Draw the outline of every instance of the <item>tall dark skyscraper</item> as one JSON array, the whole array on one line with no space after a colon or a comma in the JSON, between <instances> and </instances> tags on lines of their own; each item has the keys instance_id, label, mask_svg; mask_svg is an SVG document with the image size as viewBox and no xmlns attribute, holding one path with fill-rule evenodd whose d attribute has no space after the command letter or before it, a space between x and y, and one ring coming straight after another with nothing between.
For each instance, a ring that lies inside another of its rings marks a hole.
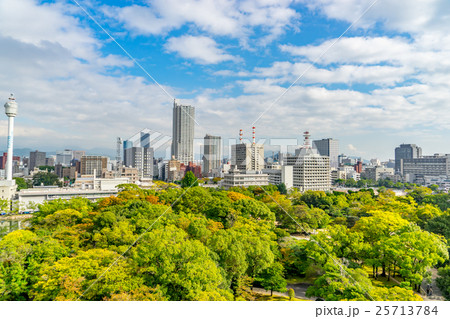
<instances>
[{"instance_id":1,"label":"tall dark skyscraper","mask_svg":"<svg viewBox=\"0 0 450 319\"><path fill-rule=\"evenodd\" d=\"M328 139L314 140L313 143L321 156L328 156L330 160L330 167L338 168L338 164L339 146L339 141L331 138L326 138Z\"/></svg>"},{"instance_id":2,"label":"tall dark skyscraper","mask_svg":"<svg viewBox=\"0 0 450 319\"><path fill-rule=\"evenodd\" d=\"M172 143L171 152L174 157L183 164L188 165L189 162L193 162L194 156L194 128L195 108L191 106L185 105L178 105L174 100L173 113L173 126Z\"/></svg>"},{"instance_id":3,"label":"tall dark skyscraper","mask_svg":"<svg viewBox=\"0 0 450 319\"><path fill-rule=\"evenodd\" d=\"M213 169L217 169L221 167L222 153L222 144L220 136L213 136L207 134L204 138L203 172L205 176L210 173L211 173Z\"/></svg>"},{"instance_id":4,"label":"tall dark skyscraper","mask_svg":"<svg viewBox=\"0 0 450 319\"><path fill-rule=\"evenodd\" d=\"M422 155L422 149L416 145L414 144L401 144L400 146L395 149L395 171L396 173L400 173L400 160L403 159L411 159L420 158Z\"/></svg>"},{"instance_id":5,"label":"tall dark skyscraper","mask_svg":"<svg viewBox=\"0 0 450 319\"><path fill-rule=\"evenodd\" d=\"M36 150L35 152L30 152L29 167L29 169L30 171L34 169L34 167L45 166L46 164L46 153L44 152L40 152Z\"/></svg>"}]
</instances>

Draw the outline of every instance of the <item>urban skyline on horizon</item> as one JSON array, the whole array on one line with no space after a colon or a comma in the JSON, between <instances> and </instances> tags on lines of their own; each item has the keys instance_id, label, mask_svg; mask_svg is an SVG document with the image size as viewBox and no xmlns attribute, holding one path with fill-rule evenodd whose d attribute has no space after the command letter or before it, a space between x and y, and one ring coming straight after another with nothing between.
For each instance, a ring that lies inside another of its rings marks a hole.
<instances>
[{"instance_id":1,"label":"urban skyline on horizon","mask_svg":"<svg viewBox=\"0 0 450 319\"><path fill-rule=\"evenodd\" d=\"M258 139L282 138L302 140L301 133L310 130L314 139L333 138L340 140L340 153L366 158L393 159L395 147L403 143L412 143L422 146L424 154L449 153L450 143L445 138L448 134L449 67L448 4L444 1L408 6L404 0L394 4L384 0L318 1L219 1L216 8L208 7L204 1L170 1L171 6L181 8L176 14L167 12L165 1L139 1L133 6L116 1L106 3L79 1L81 8L68 1L6 0L0 4L0 43L9 50L0 51L0 64L6 72L0 75L0 95L6 100L10 92L15 93L21 107L16 122L16 148L41 149L47 151L65 149L114 149L116 136L126 137L145 127L170 136L171 109L172 97L197 108L195 136L200 141L205 134L219 135L224 139L237 138L240 127L248 137L253 122L263 115L256 123ZM0 121L1 148L6 149L6 117ZM103 27L130 55L121 50L98 25ZM24 24L36 26L35 30L24 28ZM299 76L299 81L283 94ZM191 17L189 9L199 13ZM157 80L157 85L148 75Z\"/></svg>"}]
</instances>

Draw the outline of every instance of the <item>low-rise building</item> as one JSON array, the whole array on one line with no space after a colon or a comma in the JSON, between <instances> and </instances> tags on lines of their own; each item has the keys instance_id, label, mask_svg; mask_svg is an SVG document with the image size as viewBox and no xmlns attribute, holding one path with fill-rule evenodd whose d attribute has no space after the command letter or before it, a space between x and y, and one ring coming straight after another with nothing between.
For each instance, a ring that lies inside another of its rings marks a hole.
<instances>
[{"instance_id":1,"label":"low-rise building","mask_svg":"<svg viewBox=\"0 0 450 319\"><path fill-rule=\"evenodd\" d=\"M232 170L228 172L230 173L225 174L224 177L222 186L227 189L231 187L239 187L260 186L264 186L269 184L269 176L258 171L246 171Z\"/></svg>"},{"instance_id":2,"label":"low-rise building","mask_svg":"<svg viewBox=\"0 0 450 319\"><path fill-rule=\"evenodd\" d=\"M118 192L117 188L108 190L83 189L63 188L33 188L31 189L22 189L17 193L18 197L19 207L31 207L36 205L41 204L47 201L51 201L57 199L71 199L76 197L80 197L85 198L92 200L96 200L102 198L109 197L117 194Z\"/></svg>"},{"instance_id":3,"label":"low-rise building","mask_svg":"<svg viewBox=\"0 0 450 319\"><path fill-rule=\"evenodd\" d=\"M271 165L271 167L278 167L276 168L267 168L262 171L263 173L268 175L268 183L274 185L285 184L286 188L289 189L293 187L293 166L289 166Z\"/></svg>"},{"instance_id":4,"label":"low-rise building","mask_svg":"<svg viewBox=\"0 0 450 319\"><path fill-rule=\"evenodd\" d=\"M394 173L394 169L393 168L389 168L378 166L374 167L368 167L364 170L363 175L366 179L368 179L376 181L380 180L380 179L393 178Z\"/></svg>"}]
</instances>

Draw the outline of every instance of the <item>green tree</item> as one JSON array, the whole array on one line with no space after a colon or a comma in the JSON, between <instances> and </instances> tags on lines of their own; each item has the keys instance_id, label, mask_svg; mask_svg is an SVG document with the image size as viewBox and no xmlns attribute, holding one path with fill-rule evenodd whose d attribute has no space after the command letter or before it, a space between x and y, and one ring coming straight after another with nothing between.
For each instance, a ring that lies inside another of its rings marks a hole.
<instances>
[{"instance_id":1,"label":"green tree","mask_svg":"<svg viewBox=\"0 0 450 319\"><path fill-rule=\"evenodd\" d=\"M408 195L414 198L414 199L417 203L421 204L422 202L427 196L432 194L432 190L426 187L422 186L420 187L414 187L410 192L409 190Z\"/></svg>"},{"instance_id":2,"label":"green tree","mask_svg":"<svg viewBox=\"0 0 450 319\"><path fill-rule=\"evenodd\" d=\"M55 167L53 166L49 166L45 165L43 166L39 166L39 170L50 172L55 171Z\"/></svg>"},{"instance_id":3,"label":"green tree","mask_svg":"<svg viewBox=\"0 0 450 319\"><path fill-rule=\"evenodd\" d=\"M287 290L286 287L287 283L283 275L284 271L282 264L277 262L271 266L265 269L260 273L256 279L256 281L260 283L262 287L266 290L271 290L271 296L273 295L273 291L284 292Z\"/></svg>"},{"instance_id":4,"label":"green tree","mask_svg":"<svg viewBox=\"0 0 450 319\"><path fill-rule=\"evenodd\" d=\"M287 188L285 184L284 183L280 183L282 184L277 185L277 188L280 194L287 195Z\"/></svg>"},{"instance_id":5,"label":"green tree","mask_svg":"<svg viewBox=\"0 0 450 319\"><path fill-rule=\"evenodd\" d=\"M370 300L369 296L372 285L365 272L360 269L351 269L343 267L341 269L337 266L333 264L327 264L325 267L325 274L321 276L315 281L313 285L308 288L306 292L306 296L313 296L322 298L327 301L352 300L357 301Z\"/></svg>"},{"instance_id":6,"label":"green tree","mask_svg":"<svg viewBox=\"0 0 450 319\"><path fill-rule=\"evenodd\" d=\"M398 234L392 236L385 241L385 245L395 252L391 258L399 265L399 272L402 276L406 280L414 284L419 288L425 275L430 267L448 260L449 256L446 243L437 235L421 230L418 226L410 225Z\"/></svg>"},{"instance_id":7,"label":"green tree","mask_svg":"<svg viewBox=\"0 0 450 319\"><path fill-rule=\"evenodd\" d=\"M289 290L288 288L288 295L290 300L292 301L295 297L295 293L294 289L290 288Z\"/></svg>"},{"instance_id":8,"label":"green tree","mask_svg":"<svg viewBox=\"0 0 450 319\"><path fill-rule=\"evenodd\" d=\"M168 226L161 229L157 229L144 235L141 239L139 245L133 249L132 256L139 272L143 276L145 284L151 287L159 285L166 296L171 300L232 300L232 295L226 290L226 283L215 261L211 257L213 253L198 240L190 240L186 232L173 226Z\"/></svg>"},{"instance_id":9,"label":"green tree","mask_svg":"<svg viewBox=\"0 0 450 319\"><path fill-rule=\"evenodd\" d=\"M181 181L181 187L184 188L198 186L198 181L193 172L189 171L185 173L185 175Z\"/></svg>"},{"instance_id":10,"label":"green tree","mask_svg":"<svg viewBox=\"0 0 450 319\"><path fill-rule=\"evenodd\" d=\"M17 189L18 191L22 189L26 189L29 188L29 185L25 179L20 177L14 177L15 182L16 180Z\"/></svg>"},{"instance_id":11,"label":"green tree","mask_svg":"<svg viewBox=\"0 0 450 319\"><path fill-rule=\"evenodd\" d=\"M33 186L38 186L42 185L47 186L52 186L54 185L61 186L61 181L60 183L59 178L56 174L48 172L39 172L34 175L33 174L32 182Z\"/></svg>"},{"instance_id":12,"label":"green tree","mask_svg":"<svg viewBox=\"0 0 450 319\"><path fill-rule=\"evenodd\" d=\"M433 192L437 192L439 190L439 186L435 184L430 185L429 187Z\"/></svg>"},{"instance_id":13,"label":"green tree","mask_svg":"<svg viewBox=\"0 0 450 319\"><path fill-rule=\"evenodd\" d=\"M438 271L438 277L436 280L437 285L442 292L443 296L447 299L445 300L450 300L450 266L448 265L444 268L440 268Z\"/></svg>"},{"instance_id":14,"label":"green tree","mask_svg":"<svg viewBox=\"0 0 450 319\"><path fill-rule=\"evenodd\" d=\"M450 241L450 215L442 215L444 216L439 216L432 219L427 222L424 228L428 231L437 234L444 236L447 240L449 243Z\"/></svg>"},{"instance_id":15,"label":"green tree","mask_svg":"<svg viewBox=\"0 0 450 319\"><path fill-rule=\"evenodd\" d=\"M93 249L86 251L80 251L77 256L63 258L54 264L42 268L40 274L41 276L39 280L34 286L34 300L54 300L58 301L65 300L70 300L74 301L78 299L99 301L106 298L110 298L115 294L134 290L142 286L143 282L141 277L132 275L132 269L120 255L114 252L103 249ZM114 267L109 266L115 262Z\"/></svg>"},{"instance_id":16,"label":"green tree","mask_svg":"<svg viewBox=\"0 0 450 319\"><path fill-rule=\"evenodd\" d=\"M388 288L389 287L375 287L370 290L370 295L374 300L379 301L423 301L423 299L418 295L414 293L411 289L407 289L396 286Z\"/></svg>"},{"instance_id":17,"label":"green tree","mask_svg":"<svg viewBox=\"0 0 450 319\"><path fill-rule=\"evenodd\" d=\"M11 233L4 237L0 242L0 300L32 300L33 286L40 278L40 271L42 267L52 264L59 259L68 255L69 250L56 240L45 236L40 237L36 234L27 230L19 230Z\"/></svg>"}]
</instances>

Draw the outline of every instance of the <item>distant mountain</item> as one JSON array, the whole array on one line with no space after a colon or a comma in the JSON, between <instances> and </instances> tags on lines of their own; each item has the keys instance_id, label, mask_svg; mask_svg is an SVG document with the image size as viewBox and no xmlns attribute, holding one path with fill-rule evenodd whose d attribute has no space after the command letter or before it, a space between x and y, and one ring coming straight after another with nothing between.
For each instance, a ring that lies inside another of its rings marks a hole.
<instances>
[{"instance_id":1,"label":"distant mountain","mask_svg":"<svg viewBox=\"0 0 450 319\"><path fill-rule=\"evenodd\" d=\"M94 149L85 150L87 155L94 155L107 156L111 158L112 159L114 159L116 155L116 151L114 149L102 148L92 148ZM30 153L31 152L36 151L36 149L26 148L15 148L14 151L14 155L16 156L25 157L29 157ZM37 150L46 152L46 156L55 155L57 151L47 151L40 149ZM0 155L8 151L5 150L3 151L2 151ZM78 148L75 150L83 150Z\"/></svg>"},{"instance_id":2,"label":"distant mountain","mask_svg":"<svg viewBox=\"0 0 450 319\"><path fill-rule=\"evenodd\" d=\"M15 157L16 156L24 157L23 156L29 157L30 152L35 151L35 150L28 148L15 148L13 153L14 153ZM2 155L8 151L6 150L5 150L1 152L1 156Z\"/></svg>"},{"instance_id":3,"label":"distant mountain","mask_svg":"<svg viewBox=\"0 0 450 319\"><path fill-rule=\"evenodd\" d=\"M105 148L91 148L93 149L85 150L87 155L91 155L106 156L113 160L115 159L116 155L116 151L115 149ZM120 155L123 156L123 154Z\"/></svg>"}]
</instances>

